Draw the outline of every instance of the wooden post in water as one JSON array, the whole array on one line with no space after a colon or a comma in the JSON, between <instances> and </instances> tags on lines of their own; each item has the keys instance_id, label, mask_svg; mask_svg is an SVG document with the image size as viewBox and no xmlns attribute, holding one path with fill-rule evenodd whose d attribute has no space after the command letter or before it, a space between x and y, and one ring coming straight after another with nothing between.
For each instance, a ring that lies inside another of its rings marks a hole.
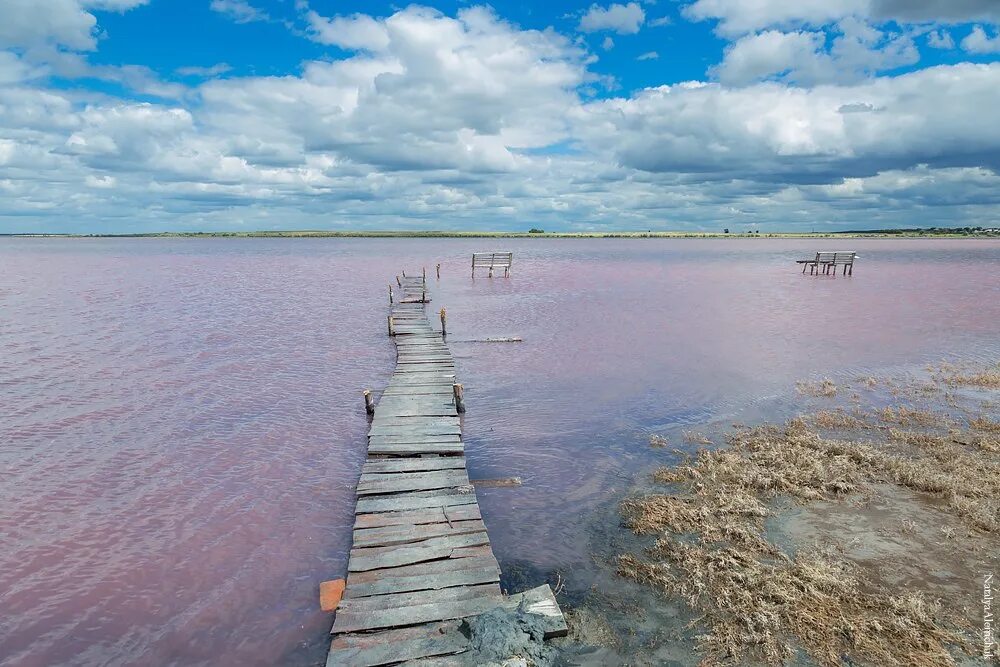
<instances>
[{"instance_id":1,"label":"wooden post in water","mask_svg":"<svg viewBox=\"0 0 1000 667\"><path fill-rule=\"evenodd\" d=\"M389 299L389 303L391 306L394 302L392 289L390 284L388 287Z\"/></svg>"},{"instance_id":2,"label":"wooden post in water","mask_svg":"<svg viewBox=\"0 0 1000 667\"><path fill-rule=\"evenodd\" d=\"M426 293L426 287L424 287L422 291L422 294L421 303L425 303L427 302Z\"/></svg>"},{"instance_id":3,"label":"wooden post in water","mask_svg":"<svg viewBox=\"0 0 1000 667\"><path fill-rule=\"evenodd\" d=\"M401 286L401 281L399 276L397 274L396 278L397 284L400 288Z\"/></svg>"},{"instance_id":4,"label":"wooden post in water","mask_svg":"<svg viewBox=\"0 0 1000 667\"><path fill-rule=\"evenodd\" d=\"M406 275L405 270L403 270L402 273L402 277L404 277L405 279Z\"/></svg>"},{"instance_id":5,"label":"wooden post in water","mask_svg":"<svg viewBox=\"0 0 1000 667\"><path fill-rule=\"evenodd\" d=\"M389 336L395 336L394 319L390 314L387 319L388 323L388 330Z\"/></svg>"},{"instance_id":6,"label":"wooden post in water","mask_svg":"<svg viewBox=\"0 0 1000 667\"><path fill-rule=\"evenodd\" d=\"M446 336L447 331L446 330L446 310L442 307L440 311L441 329L442 337Z\"/></svg>"},{"instance_id":7,"label":"wooden post in water","mask_svg":"<svg viewBox=\"0 0 1000 667\"><path fill-rule=\"evenodd\" d=\"M437 279L440 279L440 263L437 263L436 268L436 275Z\"/></svg>"},{"instance_id":8,"label":"wooden post in water","mask_svg":"<svg viewBox=\"0 0 1000 667\"><path fill-rule=\"evenodd\" d=\"M426 267L422 267L422 278L423 282L426 282Z\"/></svg>"},{"instance_id":9,"label":"wooden post in water","mask_svg":"<svg viewBox=\"0 0 1000 667\"><path fill-rule=\"evenodd\" d=\"M366 411L367 415L373 415L375 411L374 399L370 390L366 389L363 393L365 403Z\"/></svg>"},{"instance_id":10,"label":"wooden post in water","mask_svg":"<svg viewBox=\"0 0 1000 667\"><path fill-rule=\"evenodd\" d=\"M457 413L465 413L464 396L464 389L463 385L459 383L454 383L453 389Z\"/></svg>"}]
</instances>

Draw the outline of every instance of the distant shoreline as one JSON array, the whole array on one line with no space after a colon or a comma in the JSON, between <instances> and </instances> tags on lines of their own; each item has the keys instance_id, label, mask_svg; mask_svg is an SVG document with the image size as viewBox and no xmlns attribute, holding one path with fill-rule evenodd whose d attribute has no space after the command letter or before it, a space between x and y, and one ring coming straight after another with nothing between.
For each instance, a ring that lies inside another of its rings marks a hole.
<instances>
[{"instance_id":1,"label":"distant shoreline","mask_svg":"<svg viewBox=\"0 0 1000 667\"><path fill-rule=\"evenodd\" d=\"M720 232L564 232L543 233L470 231L309 231L197 232L176 232L109 234L14 233L0 234L0 237L25 238L265 238L529 238L556 239L619 238L752 238L804 239L819 238L1000 238L1000 231L987 230L975 231L935 229L931 230L884 230L829 232L724 233Z\"/></svg>"}]
</instances>

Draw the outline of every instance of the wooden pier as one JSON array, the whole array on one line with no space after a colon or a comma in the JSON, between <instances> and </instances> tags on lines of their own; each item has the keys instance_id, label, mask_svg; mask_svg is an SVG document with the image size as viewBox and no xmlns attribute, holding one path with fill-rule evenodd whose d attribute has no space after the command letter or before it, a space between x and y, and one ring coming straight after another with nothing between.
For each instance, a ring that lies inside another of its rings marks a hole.
<instances>
[{"instance_id":1,"label":"wooden pier","mask_svg":"<svg viewBox=\"0 0 1000 667\"><path fill-rule=\"evenodd\" d=\"M441 333L433 330L424 309L429 297L424 276L397 279L399 290L390 307L389 329L398 350L395 372L375 408L368 435L368 456L358 484L353 541L344 596L336 612L327 667L396 664L433 658L433 665L467 664L460 655L468 650L470 640L461 630L461 620L500 607L523 610L544 619L546 637L566 634L566 624L548 585L517 595L504 597L499 586L500 573L466 468L460 416L461 385L457 385L454 361Z\"/></svg>"}]
</instances>

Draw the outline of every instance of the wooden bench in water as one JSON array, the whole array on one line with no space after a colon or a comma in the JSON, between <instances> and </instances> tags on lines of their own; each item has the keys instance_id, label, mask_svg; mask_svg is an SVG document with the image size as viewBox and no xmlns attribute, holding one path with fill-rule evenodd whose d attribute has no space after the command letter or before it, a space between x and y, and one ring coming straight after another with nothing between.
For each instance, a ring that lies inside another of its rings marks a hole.
<instances>
[{"instance_id":1,"label":"wooden bench in water","mask_svg":"<svg viewBox=\"0 0 1000 667\"><path fill-rule=\"evenodd\" d=\"M461 620L496 608L523 609L540 617L546 625L545 637L566 635L567 627L551 589L546 585L507 598L500 592L498 567L466 468L460 416L456 402L455 364L441 334L433 330L424 310L428 286L422 277L405 277L399 283L403 295L390 306L397 354L396 369L375 410L368 434L368 455L358 484L353 535L345 593L335 616L327 667L396 664L433 659L433 665L457 665L470 640L461 632Z\"/></svg>"},{"instance_id":2,"label":"wooden bench in water","mask_svg":"<svg viewBox=\"0 0 1000 667\"><path fill-rule=\"evenodd\" d=\"M837 266L843 266L843 275L853 275L853 265L858 253L851 251L836 251L834 252L817 252L814 259L798 260L797 263L803 264L803 275L808 267L810 270L810 274L819 274L821 269L823 274L828 275L831 271L835 277L837 270Z\"/></svg>"},{"instance_id":3,"label":"wooden bench in water","mask_svg":"<svg viewBox=\"0 0 1000 667\"><path fill-rule=\"evenodd\" d=\"M512 252L504 252L500 253L474 253L472 261L472 276L474 277L477 268L489 268L489 277L493 277L494 268L504 268L504 277L509 277L509 273L512 265Z\"/></svg>"}]
</instances>

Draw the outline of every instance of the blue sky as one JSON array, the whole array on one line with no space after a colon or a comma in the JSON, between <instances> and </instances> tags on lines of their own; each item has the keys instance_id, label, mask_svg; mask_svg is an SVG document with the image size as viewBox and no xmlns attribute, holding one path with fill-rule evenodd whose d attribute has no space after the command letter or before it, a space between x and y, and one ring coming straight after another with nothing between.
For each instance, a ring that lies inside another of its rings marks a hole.
<instances>
[{"instance_id":1,"label":"blue sky","mask_svg":"<svg viewBox=\"0 0 1000 667\"><path fill-rule=\"evenodd\" d=\"M1000 4L992 0L796 0L696 0L616 3L436 2L411 5L321 0L0 0L0 232L108 232L306 228L619 230L624 229L853 229L865 227L1000 225L1000 125L991 111L1000 105Z\"/></svg>"}]
</instances>

